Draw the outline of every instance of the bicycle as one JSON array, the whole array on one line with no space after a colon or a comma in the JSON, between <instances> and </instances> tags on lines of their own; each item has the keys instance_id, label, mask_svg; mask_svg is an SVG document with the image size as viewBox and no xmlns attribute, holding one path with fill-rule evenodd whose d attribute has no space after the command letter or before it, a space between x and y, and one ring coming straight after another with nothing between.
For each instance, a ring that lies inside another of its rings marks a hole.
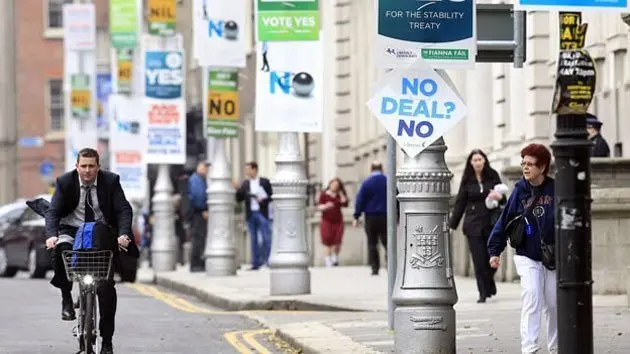
<instances>
[{"instance_id":1,"label":"bicycle","mask_svg":"<svg viewBox=\"0 0 630 354\"><path fill-rule=\"evenodd\" d=\"M77 325L73 330L73 335L79 340L79 353L92 354L98 353L94 349L98 335L98 325L97 316L98 312L97 299L97 289L100 283L110 279L112 267L113 252L109 250L103 251L82 251L68 250L62 252L62 257L68 279L79 284L78 310L77 319Z\"/></svg>"}]
</instances>

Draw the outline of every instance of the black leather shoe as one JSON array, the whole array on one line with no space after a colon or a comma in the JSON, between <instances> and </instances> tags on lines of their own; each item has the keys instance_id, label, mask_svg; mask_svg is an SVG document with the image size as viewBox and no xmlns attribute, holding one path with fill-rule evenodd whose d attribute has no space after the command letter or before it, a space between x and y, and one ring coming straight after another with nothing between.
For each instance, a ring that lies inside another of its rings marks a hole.
<instances>
[{"instance_id":1,"label":"black leather shoe","mask_svg":"<svg viewBox=\"0 0 630 354\"><path fill-rule=\"evenodd\" d=\"M69 302L65 301L63 302L62 303L62 312L61 316L63 321L71 321L76 319L76 316L72 300Z\"/></svg>"},{"instance_id":2,"label":"black leather shoe","mask_svg":"<svg viewBox=\"0 0 630 354\"><path fill-rule=\"evenodd\" d=\"M102 345L101 349L100 354L113 354L113 346L111 342L103 342Z\"/></svg>"},{"instance_id":3,"label":"black leather shoe","mask_svg":"<svg viewBox=\"0 0 630 354\"><path fill-rule=\"evenodd\" d=\"M477 301L477 303L485 303L486 301L486 297L484 296L480 296L480 297Z\"/></svg>"}]
</instances>

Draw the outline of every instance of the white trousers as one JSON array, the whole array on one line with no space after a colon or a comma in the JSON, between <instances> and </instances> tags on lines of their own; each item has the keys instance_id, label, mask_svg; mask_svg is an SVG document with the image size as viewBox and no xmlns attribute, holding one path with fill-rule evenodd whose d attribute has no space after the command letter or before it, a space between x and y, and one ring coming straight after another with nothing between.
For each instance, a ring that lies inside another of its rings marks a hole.
<instances>
[{"instance_id":1,"label":"white trousers","mask_svg":"<svg viewBox=\"0 0 630 354\"><path fill-rule=\"evenodd\" d=\"M541 263L524 256L514 255L514 261L517 272L520 277L520 282L522 290L521 295L522 304L520 328L521 338L521 347L522 353L535 353L540 350L539 341L541 330L541 324L543 309L546 316L547 336L548 348L549 352L554 353L557 351L557 321L556 272L548 270Z\"/></svg>"}]
</instances>

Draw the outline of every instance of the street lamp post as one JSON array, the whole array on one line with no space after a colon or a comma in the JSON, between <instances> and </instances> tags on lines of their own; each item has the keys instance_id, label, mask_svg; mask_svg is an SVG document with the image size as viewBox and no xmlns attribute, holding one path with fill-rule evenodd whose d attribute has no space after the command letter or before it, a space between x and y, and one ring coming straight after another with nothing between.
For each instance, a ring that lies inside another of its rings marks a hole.
<instances>
[{"instance_id":1,"label":"street lamp post","mask_svg":"<svg viewBox=\"0 0 630 354\"><path fill-rule=\"evenodd\" d=\"M272 181L274 206L273 241L269 260L270 274L270 295L287 295L310 294L310 272L308 268L309 260L308 246L306 238L306 188L308 183L304 167L304 160L300 153L298 133L292 132L280 132L278 136L278 148L276 159L277 173Z\"/></svg>"},{"instance_id":2,"label":"street lamp post","mask_svg":"<svg viewBox=\"0 0 630 354\"><path fill-rule=\"evenodd\" d=\"M230 168L225 149L226 139L213 139L213 150L211 146L211 140L208 138L208 157L212 151L212 163L208 178L208 221L206 245L204 257L206 273L211 276L224 276L235 275L237 268L235 259L236 255L233 225L235 198L235 191L232 185Z\"/></svg>"},{"instance_id":3,"label":"street lamp post","mask_svg":"<svg viewBox=\"0 0 630 354\"><path fill-rule=\"evenodd\" d=\"M455 353L456 314L453 306L458 300L451 262L450 249L450 231L448 226L451 173L446 165L445 156L446 146L442 137L441 137L415 157L411 158L406 155L396 174L401 214L401 227L404 232L398 242L398 252L396 280L392 298L394 305L395 349L397 353Z\"/></svg>"},{"instance_id":4,"label":"street lamp post","mask_svg":"<svg viewBox=\"0 0 630 354\"><path fill-rule=\"evenodd\" d=\"M157 272L175 270L177 261L177 241L175 235L174 215L173 196L172 198L173 187L171 184L169 172L169 165L164 164L160 164L154 189L153 204L153 238L151 243L152 263L153 269Z\"/></svg>"}]
</instances>

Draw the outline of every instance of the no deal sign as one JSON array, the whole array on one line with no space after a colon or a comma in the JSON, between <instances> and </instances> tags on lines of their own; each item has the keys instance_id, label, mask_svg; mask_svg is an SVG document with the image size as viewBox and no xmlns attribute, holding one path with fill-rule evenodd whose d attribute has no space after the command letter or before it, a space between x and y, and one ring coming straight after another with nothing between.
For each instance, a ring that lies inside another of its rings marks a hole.
<instances>
[{"instance_id":1,"label":"no deal sign","mask_svg":"<svg viewBox=\"0 0 630 354\"><path fill-rule=\"evenodd\" d=\"M450 88L438 73L425 64L420 69L416 65L403 69L396 69L390 72L380 83L374 96L367 103L371 111L378 119L401 147L406 154L413 158L454 126L460 120L467 115L467 108L456 92Z\"/></svg>"}]
</instances>

